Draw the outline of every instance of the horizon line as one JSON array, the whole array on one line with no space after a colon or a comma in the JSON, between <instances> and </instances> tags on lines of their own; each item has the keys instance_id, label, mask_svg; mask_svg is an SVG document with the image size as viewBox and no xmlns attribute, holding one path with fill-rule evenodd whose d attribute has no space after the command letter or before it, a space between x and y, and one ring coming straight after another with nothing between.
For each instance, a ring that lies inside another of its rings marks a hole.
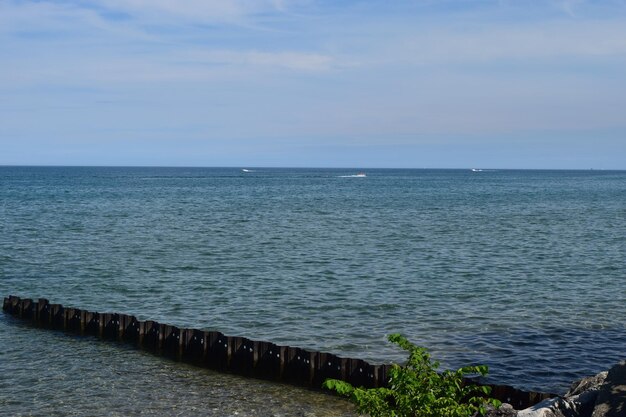
<instances>
[{"instance_id":1,"label":"horizon line","mask_svg":"<svg viewBox=\"0 0 626 417\"><path fill-rule=\"evenodd\" d=\"M626 171L626 168L520 168L479 167L475 166L461 167L404 167L358 166L350 167L346 166L342 167L326 166L254 166L250 165L224 166L174 165L93 165L71 164L0 164L1 168L11 167L15 168L19 167L26 168L175 168L198 169L301 169L318 169L341 170L363 170L367 169L380 170L478 170L487 171L491 170L510 171Z\"/></svg>"}]
</instances>

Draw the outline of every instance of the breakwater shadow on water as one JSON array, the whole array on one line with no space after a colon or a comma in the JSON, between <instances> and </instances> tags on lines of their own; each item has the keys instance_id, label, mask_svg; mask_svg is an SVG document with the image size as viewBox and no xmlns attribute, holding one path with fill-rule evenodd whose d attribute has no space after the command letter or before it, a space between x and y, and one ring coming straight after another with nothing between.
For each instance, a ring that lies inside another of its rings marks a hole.
<instances>
[{"instance_id":1,"label":"breakwater shadow on water","mask_svg":"<svg viewBox=\"0 0 626 417\"><path fill-rule=\"evenodd\" d=\"M148 320L140 321L133 316L117 313L106 313L92 312L50 303L45 299L34 300L10 296L3 301L3 311L28 321L35 326L68 332L78 335L90 335L102 339L125 343L155 354L209 369L320 390L324 380L331 378L343 380L355 386L374 388L388 385L391 365L373 365L360 359L344 358L329 353L310 351L298 347L282 346L269 342L251 340L243 337L227 336L220 332L181 328ZM554 394L522 391L509 386L488 384L493 390L491 396L519 408L526 408Z\"/></svg>"}]
</instances>

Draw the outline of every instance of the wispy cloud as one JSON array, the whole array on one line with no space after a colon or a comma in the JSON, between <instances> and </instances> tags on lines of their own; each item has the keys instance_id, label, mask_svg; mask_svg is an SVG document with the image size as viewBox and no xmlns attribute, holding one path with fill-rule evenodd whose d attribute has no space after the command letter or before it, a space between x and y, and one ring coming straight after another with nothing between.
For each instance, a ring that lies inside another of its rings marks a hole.
<instances>
[{"instance_id":1,"label":"wispy cloud","mask_svg":"<svg viewBox=\"0 0 626 417\"><path fill-rule=\"evenodd\" d=\"M587 21L583 22L557 21L519 25L492 25L488 27L462 31L452 29L444 31L439 30L429 31L412 36L405 43L407 50L419 62L421 57L425 62L438 60L471 62L504 59L522 59L545 58L558 59L564 57L579 57L626 56L626 26L624 20L616 21Z\"/></svg>"},{"instance_id":2,"label":"wispy cloud","mask_svg":"<svg viewBox=\"0 0 626 417\"><path fill-rule=\"evenodd\" d=\"M211 23L217 21L236 21L254 14L281 10L285 8L284 2L267 0L141 0L102 0L94 3L117 13L125 13L136 18L141 19L171 22L181 18L186 21Z\"/></svg>"},{"instance_id":3,"label":"wispy cloud","mask_svg":"<svg viewBox=\"0 0 626 417\"><path fill-rule=\"evenodd\" d=\"M208 67L226 67L230 70L246 68L253 69L274 68L310 72L321 72L330 70L336 64L334 58L328 55L313 53L284 51L274 52L267 52L252 50L245 51L217 50L193 50L186 52L179 52L173 53L171 59L178 66L207 68Z\"/></svg>"},{"instance_id":4,"label":"wispy cloud","mask_svg":"<svg viewBox=\"0 0 626 417\"><path fill-rule=\"evenodd\" d=\"M182 2L161 0L152 2L140 0L126 1L105 0L89 3L87 8L83 3L11 2L0 4L0 33L6 40L0 50L11 56L9 64L0 69L2 79L12 85L42 82L49 83L85 83L116 82L135 83L165 81L208 81L226 78L230 79L277 71L289 71L307 73L325 72L342 66L340 60L328 53L310 48L304 49L291 46L267 45L262 40L232 43L225 47L218 41L211 40L213 33L219 33L219 29L197 32L183 28L173 33L147 28L116 15L112 18L102 11L104 6L109 12L130 13L139 18L156 18L180 23L180 19L192 19L199 22L209 18L218 20L224 24L232 19L238 19L266 10L282 10L287 6L281 1L190 1ZM256 34L257 30L251 30L249 36Z\"/></svg>"},{"instance_id":5,"label":"wispy cloud","mask_svg":"<svg viewBox=\"0 0 626 417\"><path fill-rule=\"evenodd\" d=\"M570 16L574 17L576 14L576 10L579 6L583 5L586 1L587 0L559 0L557 3L558 7L559 7L566 13Z\"/></svg>"}]
</instances>

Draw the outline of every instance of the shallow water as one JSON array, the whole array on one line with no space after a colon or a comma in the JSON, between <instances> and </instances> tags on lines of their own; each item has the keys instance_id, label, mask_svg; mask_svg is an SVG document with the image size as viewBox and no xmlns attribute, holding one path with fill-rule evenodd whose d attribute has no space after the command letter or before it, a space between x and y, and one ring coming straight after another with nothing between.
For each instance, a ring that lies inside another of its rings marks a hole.
<instances>
[{"instance_id":1,"label":"shallow water","mask_svg":"<svg viewBox=\"0 0 626 417\"><path fill-rule=\"evenodd\" d=\"M246 174L237 169L139 168L40 168L0 167L0 294L34 298L45 297L56 303L97 311L114 311L185 327L220 330L225 333L381 362L402 361L403 354L385 342L386 333L400 332L427 348L448 367L480 362L490 365L491 381L529 389L563 392L573 379L601 371L626 356L626 265L626 172L565 171L369 170L366 178L354 178L351 170L259 169ZM110 349L111 355L135 355L146 368L168 366L183 373L204 375L208 373L111 346L72 340L87 349ZM7 348L23 329L3 318L0 351L4 351L0 372L17 361L17 352ZM65 338L36 333L52 349ZM34 376L26 372L15 380L24 385ZM23 360L38 353L27 349ZM132 385L123 374L117 380ZM61 361L58 369L72 365ZM90 368L76 365L80 373Z\"/></svg>"},{"instance_id":2,"label":"shallow water","mask_svg":"<svg viewBox=\"0 0 626 417\"><path fill-rule=\"evenodd\" d=\"M124 416L135 415L158 416L309 416L355 416L353 406L347 401L318 392L259 380L253 380L215 372L158 357L151 354L133 349L124 344L100 340L90 337L79 337L61 332L32 328L11 317L3 316L0 320L0 343L4 349L0 354L1 371L0 376L0 415L13 416Z\"/></svg>"}]
</instances>

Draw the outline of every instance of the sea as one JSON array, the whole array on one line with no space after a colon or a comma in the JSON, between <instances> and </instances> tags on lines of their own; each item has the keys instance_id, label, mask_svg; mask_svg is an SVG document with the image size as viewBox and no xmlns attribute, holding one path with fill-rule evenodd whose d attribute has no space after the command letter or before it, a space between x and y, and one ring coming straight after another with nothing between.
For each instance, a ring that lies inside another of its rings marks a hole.
<instances>
[{"instance_id":1,"label":"sea","mask_svg":"<svg viewBox=\"0 0 626 417\"><path fill-rule=\"evenodd\" d=\"M367 169L362 177L354 169L103 167L28 167L0 166L0 297L47 298L53 303L101 312L119 312L182 327L204 329L380 363L402 363L407 355L386 340L389 333L399 333L428 350L444 369L473 364L489 365L488 382L511 385L521 389L563 394L574 380L601 372L626 357L626 171L578 170ZM355 410L348 401L317 391L219 373L158 357L125 345L36 328L0 313L0 416L93 416L164 415L233 416L355 416Z\"/></svg>"}]
</instances>

